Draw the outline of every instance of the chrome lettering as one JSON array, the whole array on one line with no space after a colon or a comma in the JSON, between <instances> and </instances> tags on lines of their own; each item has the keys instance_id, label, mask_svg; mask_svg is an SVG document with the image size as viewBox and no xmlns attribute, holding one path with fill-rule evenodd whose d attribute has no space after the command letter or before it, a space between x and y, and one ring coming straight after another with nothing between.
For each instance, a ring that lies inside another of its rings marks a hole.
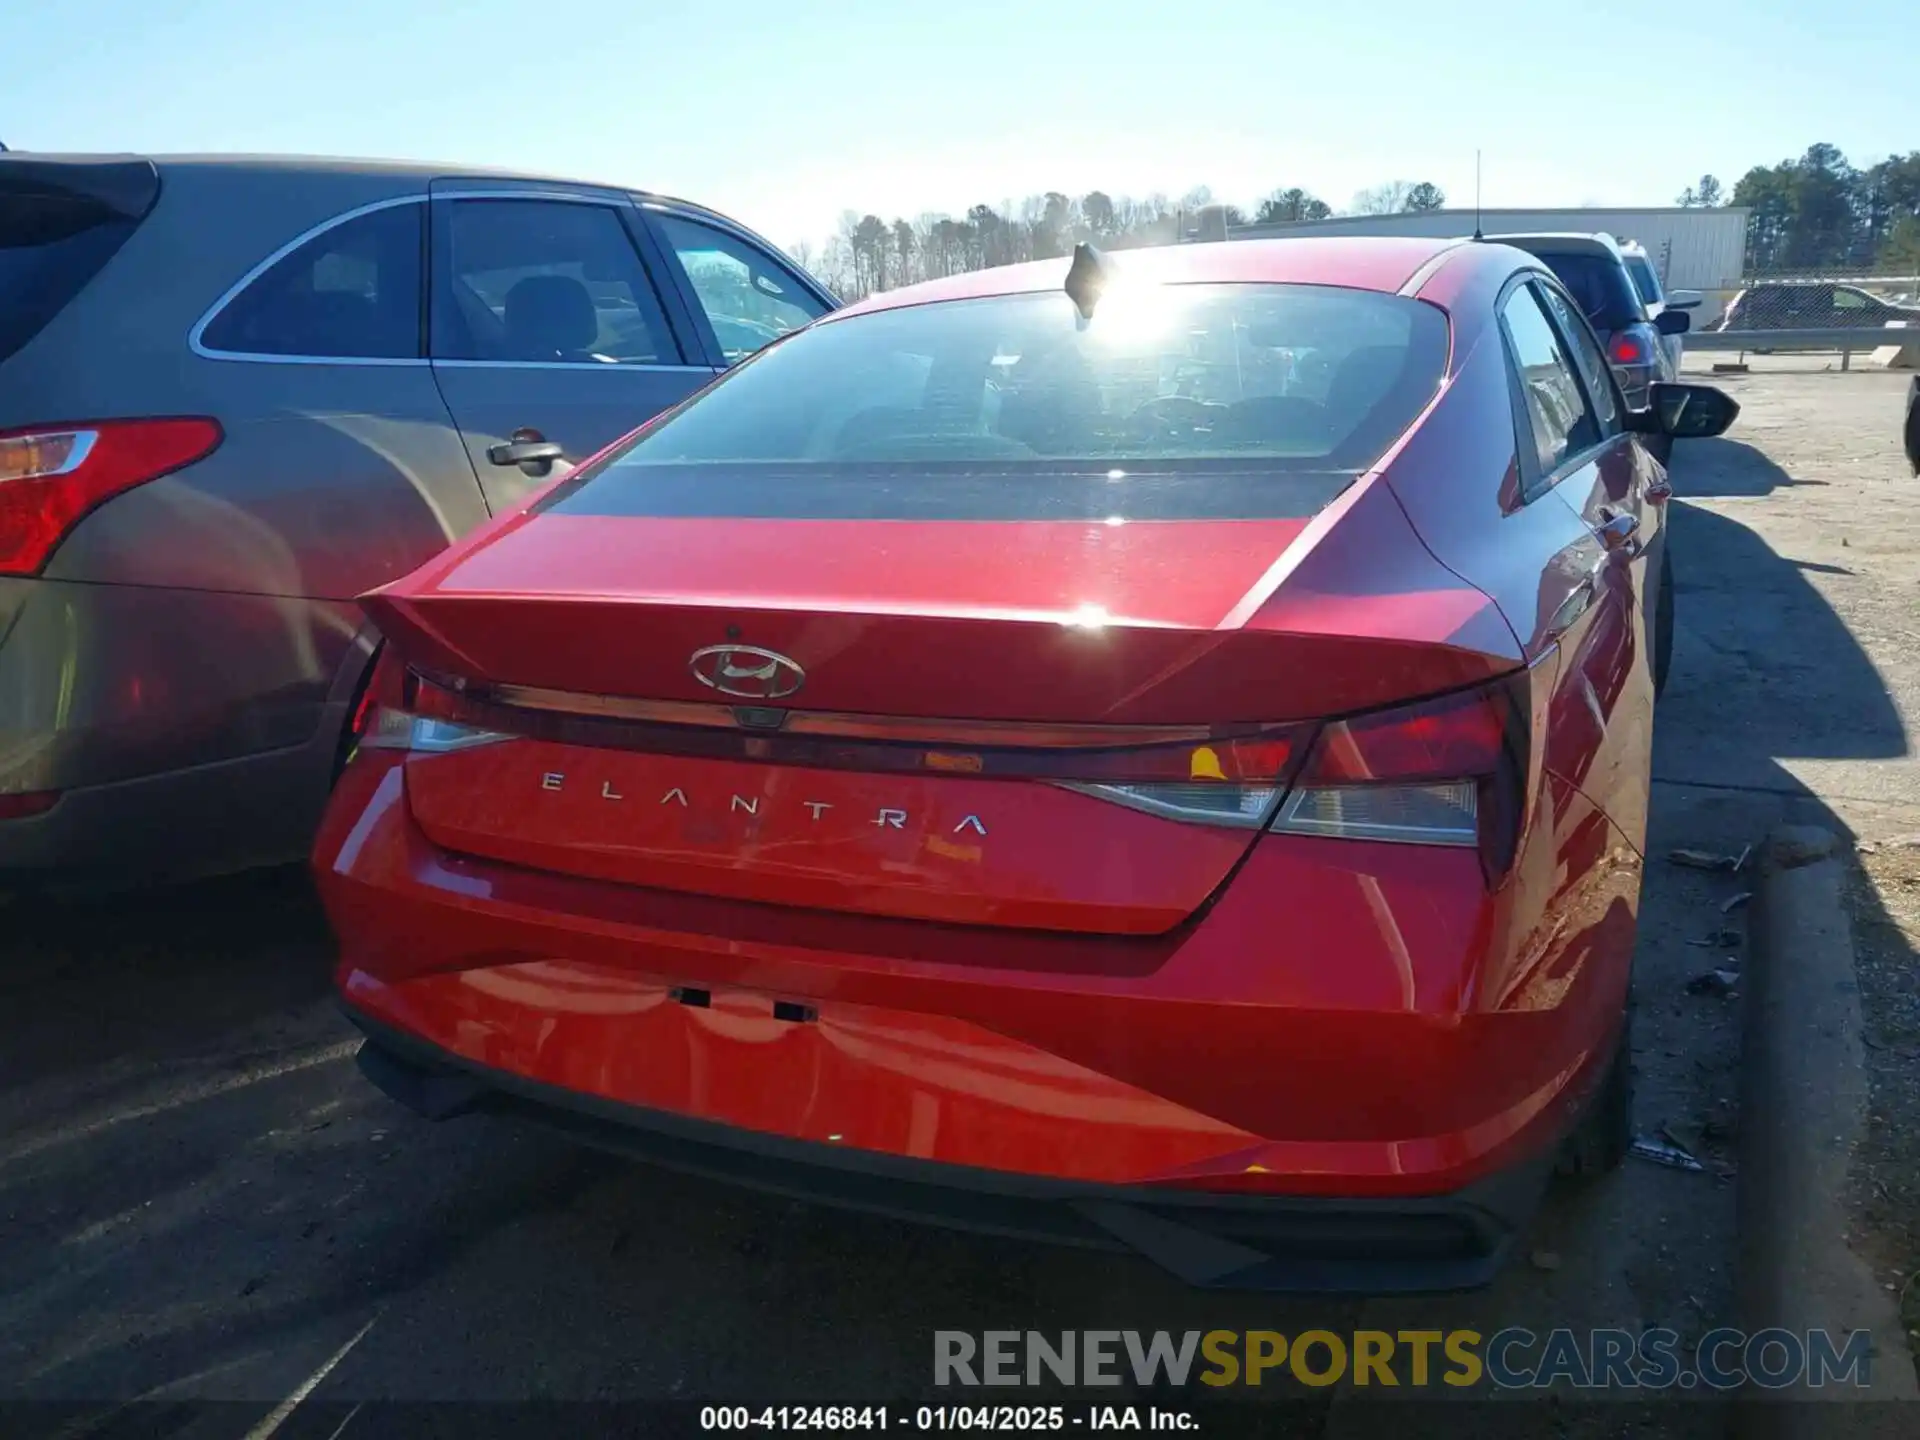
<instances>
[{"instance_id":1,"label":"chrome lettering","mask_svg":"<svg viewBox=\"0 0 1920 1440\"><path fill-rule=\"evenodd\" d=\"M603 782L601 798L613 801L619 801L625 798L611 787L611 781Z\"/></svg>"},{"instance_id":2,"label":"chrome lettering","mask_svg":"<svg viewBox=\"0 0 1920 1440\"><path fill-rule=\"evenodd\" d=\"M664 795L659 803L663 805L676 802L684 808L688 806L688 802L684 792L678 787L671 789Z\"/></svg>"},{"instance_id":3,"label":"chrome lettering","mask_svg":"<svg viewBox=\"0 0 1920 1440\"><path fill-rule=\"evenodd\" d=\"M988 833L978 816L970 814L954 827L954 833L958 833L970 827L977 833L983 837Z\"/></svg>"},{"instance_id":4,"label":"chrome lettering","mask_svg":"<svg viewBox=\"0 0 1920 1440\"><path fill-rule=\"evenodd\" d=\"M877 827L903 829L908 814L904 810L881 808L873 823Z\"/></svg>"},{"instance_id":5,"label":"chrome lettering","mask_svg":"<svg viewBox=\"0 0 1920 1440\"><path fill-rule=\"evenodd\" d=\"M822 802L808 801L802 803L813 812L812 818L817 822L824 810L832 808L831 802Z\"/></svg>"},{"instance_id":6,"label":"chrome lettering","mask_svg":"<svg viewBox=\"0 0 1920 1440\"><path fill-rule=\"evenodd\" d=\"M565 776L562 772L546 772L542 778L542 789L550 791L559 791Z\"/></svg>"},{"instance_id":7,"label":"chrome lettering","mask_svg":"<svg viewBox=\"0 0 1920 1440\"><path fill-rule=\"evenodd\" d=\"M750 801L736 794L731 797L730 809L741 809L750 814L757 814L757 807L760 802L758 796Z\"/></svg>"}]
</instances>

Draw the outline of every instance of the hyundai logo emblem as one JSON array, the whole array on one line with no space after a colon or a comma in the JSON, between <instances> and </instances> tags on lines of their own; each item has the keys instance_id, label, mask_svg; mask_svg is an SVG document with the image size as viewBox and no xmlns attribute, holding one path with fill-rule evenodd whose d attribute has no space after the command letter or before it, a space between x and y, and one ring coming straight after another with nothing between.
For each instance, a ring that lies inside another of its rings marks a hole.
<instances>
[{"instance_id":1,"label":"hyundai logo emblem","mask_svg":"<svg viewBox=\"0 0 1920 1440\"><path fill-rule=\"evenodd\" d=\"M756 700L773 700L795 694L804 684L805 672L799 664L787 656L759 647L739 645L715 645L696 650L689 659L689 672L700 683L725 695Z\"/></svg>"}]
</instances>

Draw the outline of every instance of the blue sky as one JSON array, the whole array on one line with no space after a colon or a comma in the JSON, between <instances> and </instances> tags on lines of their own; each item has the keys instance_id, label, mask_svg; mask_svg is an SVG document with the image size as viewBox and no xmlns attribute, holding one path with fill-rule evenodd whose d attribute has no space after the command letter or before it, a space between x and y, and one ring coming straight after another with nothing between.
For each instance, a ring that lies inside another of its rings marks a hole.
<instances>
[{"instance_id":1,"label":"blue sky","mask_svg":"<svg viewBox=\"0 0 1920 1440\"><path fill-rule=\"evenodd\" d=\"M1920 147L1919 5L1900 0L1080 0L824 0L813 6L744 0L162 0L0 0L0 140L19 150L257 150L409 157L546 170L683 194L731 213L781 244L824 237L845 208L911 215L1055 190L1178 195L1198 184L1243 205L1280 184L1301 184L1341 208L1358 188L1392 178L1435 179L1458 204L1472 200L1474 148L1484 149L1486 205L1665 204L1704 170L1731 182L1744 170L1831 140L1859 164Z\"/></svg>"}]
</instances>

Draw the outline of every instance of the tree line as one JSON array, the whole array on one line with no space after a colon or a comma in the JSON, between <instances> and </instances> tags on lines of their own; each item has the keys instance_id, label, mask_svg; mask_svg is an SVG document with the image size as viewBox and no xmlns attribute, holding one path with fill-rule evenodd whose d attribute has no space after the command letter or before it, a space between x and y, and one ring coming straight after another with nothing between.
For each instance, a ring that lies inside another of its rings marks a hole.
<instances>
[{"instance_id":1,"label":"tree line","mask_svg":"<svg viewBox=\"0 0 1920 1440\"><path fill-rule=\"evenodd\" d=\"M1831 271L1913 273L1920 268L1920 151L1893 156L1863 168L1854 166L1837 146L1817 142L1796 159L1750 168L1724 200L1722 183L1709 173L1676 198L1681 206L1709 206L1724 203L1749 208L1746 267L1749 274Z\"/></svg>"},{"instance_id":2,"label":"tree line","mask_svg":"<svg viewBox=\"0 0 1920 1440\"><path fill-rule=\"evenodd\" d=\"M1161 193L1137 198L1096 190L1077 196L1055 191L1000 205L976 204L961 215L926 213L913 220L846 211L835 234L821 248L805 242L788 247L791 255L848 300L913 282L1022 261L1064 256L1081 240L1114 249L1172 243L1207 222L1215 227L1326 219L1336 214L1331 205L1301 187L1277 187L1250 209L1217 202L1208 187L1200 186L1175 200ZM1395 181L1356 193L1347 213L1388 213L1440 209L1446 204L1445 192L1431 182Z\"/></svg>"},{"instance_id":3,"label":"tree line","mask_svg":"<svg viewBox=\"0 0 1920 1440\"><path fill-rule=\"evenodd\" d=\"M1303 187L1277 187L1249 208L1217 201L1208 187L1200 186L1173 200L1162 193L1136 198L1095 190L1077 196L1055 191L994 205L978 203L960 215L936 212L888 220L875 213L844 212L836 233L823 245L795 244L788 251L847 300L913 282L1027 260L1066 256L1080 240L1116 249L1169 243L1247 225L1319 220L1335 216L1421 212L1445 207L1446 192L1430 181L1395 180L1358 192L1341 212ZM1728 191L1719 179L1707 173L1675 199L1684 207L1732 205L1748 208L1747 274L1848 270L1859 273L1920 271L1920 150L1855 168L1837 147L1823 143L1811 146L1801 157L1751 169Z\"/></svg>"}]
</instances>

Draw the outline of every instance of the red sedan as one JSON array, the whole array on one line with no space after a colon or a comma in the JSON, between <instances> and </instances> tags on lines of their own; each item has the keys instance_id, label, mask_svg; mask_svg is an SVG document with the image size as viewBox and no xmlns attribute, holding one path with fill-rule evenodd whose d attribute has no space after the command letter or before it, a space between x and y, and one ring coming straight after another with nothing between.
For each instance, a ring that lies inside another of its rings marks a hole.
<instances>
[{"instance_id":1,"label":"red sedan","mask_svg":"<svg viewBox=\"0 0 1920 1440\"><path fill-rule=\"evenodd\" d=\"M1489 1278L1553 1168L1599 1169L1619 1159L1629 1126L1625 1020L1645 834L1653 705L1669 627L1663 474L1639 436L1719 434L1737 410L1718 390L1661 384L1648 411L1628 412L1579 310L1535 258L1499 244L1328 238L1077 254L877 295L781 341L366 604L386 638L314 862L343 951L337 978L372 1080L427 1114L531 1110L582 1135L711 1173L868 1207L1139 1250L1199 1284L1376 1290L1466 1287Z\"/></svg>"}]
</instances>

